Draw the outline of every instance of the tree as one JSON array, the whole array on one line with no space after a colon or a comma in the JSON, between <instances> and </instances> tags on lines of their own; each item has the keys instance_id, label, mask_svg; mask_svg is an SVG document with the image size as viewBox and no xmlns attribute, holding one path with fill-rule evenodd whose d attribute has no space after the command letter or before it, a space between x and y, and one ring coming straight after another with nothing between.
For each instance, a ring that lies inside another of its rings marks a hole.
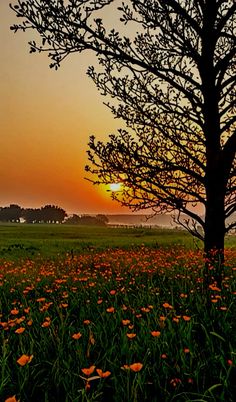
<instances>
[{"instance_id":1,"label":"tree","mask_svg":"<svg viewBox=\"0 0 236 402\"><path fill-rule=\"evenodd\" d=\"M57 206L51 205L46 205L40 209L41 216L41 220L45 223L62 223L62 222L65 218L67 215L65 211L61 208Z\"/></svg>"},{"instance_id":2,"label":"tree","mask_svg":"<svg viewBox=\"0 0 236 402\"><path fill-rule=\"evenodd\" d=\"M128 128L111 135L107 143L97 142L92 135L89 144L89 159L91 163L87 170L95 174L94 183L107 183L122 182L122 194L112 194L114 198L136 210L150 208L155 212L178 211L176 218L194 235L203 240L206 254L211 265L219 268L209 271L206 264L206 283L215 279L220 285L223 269L225 233L236 226L236 222L227 223L229 218L236 210L236 141L235 60L236 56L235 21L236 4L234 0L125 0L118 9L121 14L121 23L130 25L129 37L121 34L114 29L109 31L105 28L102 17L103 8L115 2L111 0L53 0L49 2L45 0L19 1L13 8L18 17L24 17L25 21L12 27L13 31L35 29L41 35L41 43L30 42L30 52L47 51L52 60L51 67L58 68L63 60L72 53L90 49L96 53L102 70L97 72L92 66L87 71L103 95L108 95L114 99L113 104L107 103L115 117L124 119ZM204 207L204 220L194 207ZM181 214L187 215L188 219L181 220Z\"/></svg>"},{"instance_id":3,"label":"tree","mask_svg":"<svg viewBox=\"0 0 236 402\"><path fill-rule=\"evenodd\" d=\"M22 210L20 206L15 204L10 204L10 206L6 207L0 207L0 221L11 222L19 222L22 212Z\"/></svg>"}]
</instances>

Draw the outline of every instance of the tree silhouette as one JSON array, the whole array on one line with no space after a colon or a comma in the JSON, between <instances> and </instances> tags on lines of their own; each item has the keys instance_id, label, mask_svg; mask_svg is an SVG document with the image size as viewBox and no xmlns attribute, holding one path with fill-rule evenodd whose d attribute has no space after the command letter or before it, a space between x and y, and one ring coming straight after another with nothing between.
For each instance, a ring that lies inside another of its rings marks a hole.
<instances>
[{"instance_id":1,"label":"tree silhouette","mask_svg":"<svg viewBox=\"0 0 236 402\"><path fill-rule=\"evenodd\" d=\"M19 205L15 204L10 204L10 206L6 207L0 207L0 221L11 222L19 222L22 214L22 209Z\"/></svg>"},{"instance_id":2,"label":"tree silhouette","mask_svg":"<svg viewBox=\"0 0 236 402\"><path fill-rule=\"evenodd\" d=\"M49 2L45 0L20 1L12 7L18 17L25 17L24 23L10 27L15 31L33 28L42 36L39 45L34 40L30 44L30 52L47 51L52 60L51 67L58 68L63 60L72 53L90 49L97 54L101 69L97 73L92 66L87 71L102 94L114 98L113 104L107 103L115 117L121 118L127 123L127 129L111 135L107 143L97 142L92 135L89 144L89 159L91 163L87 170L95 174L94 183L123 183L122 192L112 194L114 198L135 210L151 208L156 212L178 211L176 218L194 235L203 240L207 256L211 260L205 271L206 283L213 280L221 281L224 253L224 241L225 233L236 226L235 222L227 223L229 218L236 210L236 166L235 155L236 149L235 52L235 19L236 4L234 0L137 0L123 1L119 8L122 24L130 24L131 29L126 36L113 29L108 31L104 25L102 17L103 8L115 2L111 0L53 0ZM194 207L202 206L204 210L204 220ZM188 219L181 220L181 214L187 215ZM217 268L208 271L212 264Z\"/></svg>"}]
</instances>

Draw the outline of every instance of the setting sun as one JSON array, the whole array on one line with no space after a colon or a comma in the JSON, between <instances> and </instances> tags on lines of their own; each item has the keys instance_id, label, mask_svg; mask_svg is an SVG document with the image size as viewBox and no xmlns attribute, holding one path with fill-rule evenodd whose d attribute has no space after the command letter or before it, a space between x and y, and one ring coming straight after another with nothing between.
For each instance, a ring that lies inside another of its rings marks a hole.
<instances>
[{"instance_id":1,"label":"setting sun","mask_svg":"<svg viewBox=\"0 0 236 402\"><path fill-rule=\"evenodd\" d=\"M121 183L112 183L108 186L110 187L110 191L117 192L115 191L120 191L121 189Z\"/></svg>"}]
</instances>

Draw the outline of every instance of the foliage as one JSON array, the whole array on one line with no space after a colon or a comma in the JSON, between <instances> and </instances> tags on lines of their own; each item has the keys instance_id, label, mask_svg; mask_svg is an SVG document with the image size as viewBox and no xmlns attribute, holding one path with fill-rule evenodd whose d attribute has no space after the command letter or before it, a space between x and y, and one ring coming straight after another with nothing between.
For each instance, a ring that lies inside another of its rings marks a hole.
<instances>
[{"instance_id":1,"label":"foliage","mask_svg":"<svg viewBox=\"0 0 236 402\"><path fill-rule=\"evenodd\" d=\"M221 401L234 402L236 364L235 355L235 269L236 255L234 250L227 250L227 275L220 290L212 283L208 289L211 295L210 308L205 308L201 274L203 260L200 252L188 251L184 248L152 249L141 248L134 250L109 250L100 252L92 251L73 257L69 254L66 259L50 260L25 260L17 263L1 260L0 289L0 314L1 362L0 397L2 401L14 396L16 401L64 402L97 401L135 402L139 401L180 402L197 400L206 402Z\"/></svg>"}]
</instances>

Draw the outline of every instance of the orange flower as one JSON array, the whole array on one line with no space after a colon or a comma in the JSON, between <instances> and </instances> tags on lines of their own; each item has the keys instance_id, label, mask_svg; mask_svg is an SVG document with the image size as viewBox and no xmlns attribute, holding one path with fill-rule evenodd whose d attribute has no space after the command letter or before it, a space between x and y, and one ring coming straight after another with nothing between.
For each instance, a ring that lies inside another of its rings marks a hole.
<instances>
[{"instance_id":1,"label":"orange flower","mask_svg":"<svg viewBox=\"0 0 236 402\"><path fill-rule=\"evenodd\" d=\"M116 294L116 290L111 290L110 293L111 295L115 295Z\"/></svg>"},{"instance_id":2,"label":"orange flower","mask_svg":"<svg viewBox=\"0 0 236 402\"><path fill-rule=\"evenodd\" d=\"M28 326L31 326L33 322L33 320L29 320L27 323Z\"/></svg>"},{"instance_id":3,"label":"orange flower","mask_svg":"<svg viewBox=\"0 0 236 402\"><path fill-rule=\"evenodd\" d=\"M168 303L164 303L163 306L164 308L173 309L173 306Z\"/></svg>"},{"instance_id":4,"label":"orange flower","mask_svg":"<svg viewBox=\"0 0 236 402\"><path fill-rule=\"evenodd\" d=\"M103 301L103 299L98 299L97 304L100 305Z\"/></svg>"},{"instance_id":5,"label":"orange flower","mask_svg":"<svg viewBox=\"0 0 236 402\"><path fill-rule=\"evenodd\" d=\"M89 320L85 320L83 321L84 325L88 325L92 322Z\"/></svg>"},{"instance_id":6,"label":"orange flower","mask_svg":"<svg viewBox=\"0 0 236 402\"><path fill-rule=\"evenodd\" d=\"M106 371L104 372L100 369L96 369L97 373L98 373L99 377L104 378L106 378L111 375L111 372L110 371Z\"/></svg>"},{"instance_id":7,"label":"orange flower","mask_svg":"<svg viewBox=\"0 0 236 402\"><path fill-rule=\"evenodd\" d=\"M20 366L24 366L32 361L33 357L33 355L27 355L23 354L17 361L17 362Z\"/></svg>"},{"instance_id":8,"label":"orange flower","mask_svg":"<svg viewBox=\"0 0 236 402\"><path fill-rule=\"evenodd\" d=\"M25 307L24 311L26 314L29 313L30 309L30 307L26 308Z\"/></svg>"},{"instance_id":9,"label":"orange flower","mask_svg":"<svg viewBox=\"0 0 236 402\"><path fill-rule=\"evenodd\" d=\"M94 371L95 369L95 365L93 365L88 368L84 368L80 370L84 373L82 374L85 374L87 376L91 375Z\"/></svg>"},{"instance_id":10,"label":"orange flower","mask_svg":"<svg viewBox=\"0 0 236 402\"><path fill-rule=\"evenodd\" d=\"M138 372L142 369L143 365L142 363L134 363L129 366L129 367L132 371L137 372Z\"/></svg>"},{"instance_id":11,"label":"orange flower","mask_svg":"<svg viewBox=\"0 0 236 402\"><path fill-rule=\"evenodd\" d=\"M19 310L15 308L11 310L11 314L14 315L18 315L19 314Z\"/></svg>"},{"instance_id":12,"label":"orange flower","mask_svg":"<svg viewBox=\"0 0 236 402\"><path fill-rule=\"evenodd\" d=\"M16 328L15 333L20 334L24 332L25 330L25 328L23 327L21 327L17 329Z\"/></svg>"},{"instance_id":13,"label":"orange flower","mask_svg":"<svg viewBox=\"0 0 236 402\"><path fill-rule=\"evenodd\" d=\"M52 321L46 320L42 323L41 327L45 328L50 326L51 322Z\"/></svg>"},{"instance_id":14,"label":"orange flower","mask_svg":"<svg viewBox=\"0 0 236 402\"><path fill-rule=\"evenodd\" d=\"M15 395L11 397L10 397L5 400L5 402L17 402L17 400L15 396Z\"/></svg>"},{"instance_id":15,"label":"orange flower","mask_svg":"<svg viewBox=\"0 0 236 402\"><path fill-rule=\"evenodd\" d=\"M122 324L125 326L129 324L130 324L130 320L126 319L128 320L122 320Z\"/></svg>"},{"instance_id":16,"label":"orange flower","mask_svg":"<svg viewBox=\"0 0 236 402\"><path fill-rule=\"evenodd\" d=\"M74 333L72 336L73 339L77 340L81 338L82 336L82 335L79 331L78 333Z\"/></svg>"},{"instance_id":17,"label":"orange flower","mask_svg":"<svg viewBox=\"0 0 236 402\"><path fill-rule=\"evenodd\" d=\"M185 348L183 349L184 353L189 353L190 351L190 349L189 348Z\"/></svg>"},{"instance_id":18,"label":"orange flower","mask_svg":"<svg viewBox=\"0 0 236 402\"><path fill-rule=\"evenodd\" d=\"M132 338L136 337L136 334L134 333L128 333L126 334L129 339L134 339Z\"/></svg>"},{"instance_id":19,"label":"orange flower","mask_svg":"<svg viewBox=\"0 0 236 402\"><path fill-rule=\"evenodd\" d=\"M43 297L41 298L36 299L37 302L44 302L46 299Z\"/></svg>"},{"instance_id":20,"label":"orange flower","mask_svg":"<svg viewBox=\"0 0 236 402\"><path fill-rule=\"evenodd\" d=\"M160 331L151 331L151 335L154 337L159 337L161 333Z\"/></svg>"},{"instance_id":21,"label":"orange flower","mask_svg":"<svg viewBox=\"0 0 236 402\"><path fill-rule=\"evenodd\" d=\"M191 317L189 316L183 315L183 317L182 317L184 321L190 321L191 319Z\"/></svg>"},{"instance_id":22,"label":"orange flower","mask_svg":"<svg viewBox=\"0 0 236 402\"><path fill-rule=\"evenodd\" d=\"M114 313L115 309L114 307L110 307L105 310L109 313Z\"/></svg>"}]
</instances>

